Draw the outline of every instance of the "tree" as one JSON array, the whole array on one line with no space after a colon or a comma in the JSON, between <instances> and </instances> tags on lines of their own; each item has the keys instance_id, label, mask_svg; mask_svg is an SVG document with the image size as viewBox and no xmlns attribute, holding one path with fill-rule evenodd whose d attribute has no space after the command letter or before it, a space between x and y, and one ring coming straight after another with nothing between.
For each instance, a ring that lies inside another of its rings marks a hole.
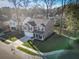
<instances>
[{"instance_id":1,"label":"tree","mask_svg":"<svg viewBox=\"0 0 79 59\"><path fill-rule=\"evenodd\" d=\"M61 8L62 6L61 11L61 16L60 23L60 27L59 34L61 34L63 30L64 25L63 24L63 14L66 3L67 0L61 0L61 6L62 4Z\"/></svg>"},{"instance_id":2,"label":"tree","mask_svg":"<svg viewBox=\"0 0 79 59\"><path fill-rule=\"evenodd\" d=\"M70 3L66 6L65 15L66 13L66 21L67 29L70 31L74 32L74 36L76 36L77 31L79 28L79 15L78 17L79 13L78 10L79 12L79 5L78 7L79 3L78 5L79 2L77 0L73 1L75 0L72 0L68 2L72 2ZM77 5L76 3L77 1Z\"/></svg>"},{"instance_id":3,"label":"tree","mask_svg":"<svg viewBox=\"0 0 79 59\"><path fill-rule=\"evenodd\" d=\"M7 0L14 5L16 15L16 19L18 23L17 27L19 31L21 30L20 25L20 20L18 15L20 14L18 14L19 12L18 13L20 5L21 0Z\"/></svg>"},{"instance_id":4,"label":"tree","mask_svg":"<svg viewBox=\"0 0 79 59\"><path fill-rule=\"evenodd\" d=\"M45 5L46 9L46 15L47 19L50 13L50 9L51 10L53 5L55 4L56 0L42 0Z\"/></svg>"},{"instance_id":5,"label":"tree","mask_svg":"<svg viewBox=\"0 0 79 59\"><path fill-rule=\"evenodd\" d=\"M31 1L29 0L20 0L21 2L19 5L24 8L24 13L22 14L26 15L27 10Z\"/></svg>"},{"instance_id":6,"label":"tree","mask_svg":"<svg viewBox=\"0 0 79 59\"><path fill-rule=\"evenodd\" d=\"M11 16L11 11L9 10L12 10L8 7L2 7L1 9L2 15L6 16L6 20L10 20Z\"/></svg>"}]
</instances>

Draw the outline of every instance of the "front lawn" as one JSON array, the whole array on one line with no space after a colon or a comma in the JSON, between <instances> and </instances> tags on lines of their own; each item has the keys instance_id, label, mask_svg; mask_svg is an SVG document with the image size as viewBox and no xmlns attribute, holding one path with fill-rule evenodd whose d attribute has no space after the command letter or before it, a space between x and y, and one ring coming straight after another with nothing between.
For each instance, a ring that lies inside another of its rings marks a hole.
<instances>
[{"instance_id":1,"label":"front lawn","mask_svg":"<svg viewBox=\"0 0 79 59\"><path fill-rule=\"evenodd\" d=\"M13 41L13 42L17 40L17 38L15 37L9 37L8 40Z\"/></svg>"}]
</instances>

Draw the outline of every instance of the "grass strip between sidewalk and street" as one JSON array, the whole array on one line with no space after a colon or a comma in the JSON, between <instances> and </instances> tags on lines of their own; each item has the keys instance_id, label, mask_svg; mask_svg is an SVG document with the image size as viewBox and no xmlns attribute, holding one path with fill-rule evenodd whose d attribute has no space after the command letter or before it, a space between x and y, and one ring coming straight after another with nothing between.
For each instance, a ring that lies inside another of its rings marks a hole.
<instances>
[{"instance_id":1,"label":"grass strip between sidewalk and street","mask_svg":"<svg viewBox=\"0 0 79 59\"><path fill-rule=\"evenodd\" d=\"M18 47L16 48L26 53L33 55L37 55L37 54L24 48L22 47Z\"/></svg>"}]
</instances>

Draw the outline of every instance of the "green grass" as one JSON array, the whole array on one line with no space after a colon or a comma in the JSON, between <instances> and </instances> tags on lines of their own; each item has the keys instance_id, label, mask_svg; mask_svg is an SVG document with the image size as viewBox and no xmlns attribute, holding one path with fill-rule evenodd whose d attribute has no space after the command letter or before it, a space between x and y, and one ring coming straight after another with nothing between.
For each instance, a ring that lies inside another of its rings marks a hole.
<instances>
[{"instance_id":1,"label":"green grass","mask_svg":"<svg viewBox=\"0 0 79 59\"><path fill-rule=\"evenodd\" d=\"M13 42L17 40L17 38L15 37L9 37L8 40L13 41Z\"/></svg>"},{"instance_id":2,"label":"green grass","mask_svg":"<svg viewBox=\"0 0 79 59\"><path fill-rule=\"evenodd\" d=\"M45 41L42 41L34 40L33 43L41 52L49 52L57 50L66 49L69 45L69 43L70 39L66 37L56 34L55 35L51 35L53 36L51 37Z\"/></svg>"},{"instance_id":3,"label":"green grass","mask_svg":"<svg viewBox=\"0 0 79 59\"><path fill-rule=\"evenodd\" d=\"M26 53L33 55L37 55L37 54L33 52L21 47L18 47L16 48Z\"/></svg>"},{"instance_id":4,"label":"green grass","mask_svg":"<svg viewBox=\"0 0 79 59\"><path fill-rule=\"evenodd\" d=\"M26 46L30 48L33 48L29 43L28 41L25 42L21 45Z\"/></svg>"}]
</instances>

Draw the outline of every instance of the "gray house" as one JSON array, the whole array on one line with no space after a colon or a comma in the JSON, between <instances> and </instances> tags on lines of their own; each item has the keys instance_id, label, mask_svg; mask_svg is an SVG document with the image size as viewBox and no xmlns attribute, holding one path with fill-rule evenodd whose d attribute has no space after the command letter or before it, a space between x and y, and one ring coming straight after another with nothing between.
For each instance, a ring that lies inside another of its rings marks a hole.
<instances>
[{"instance_id":1,"label":"gray house","mask_svg":"<svg viewBox=\"0 0 79 59\"><path fill-rule=\"evenodd\" d=\"M43 40L47 37L53 33L53 29L54 25L53 27L54 23L53 24L54 21L51 17L48 21L48 19L35 19L27 18L29 19L25 19L23 23L22 29L24 32L26 36L33 37L35 39Z\"/></svg>"},{"instance_id":2,"label":"gray house","mask_svg":"<svg viewBox=\"0 0 79 59\"><path fill-rule=\"evenodd\" d=\"M16 19L11 19L9 22L10 31L11 29L12 31L17 29L17 23Z\"/></svg>"},{"instance_id":3,"label":"gray house","mask_svg":"<svg viewBox=\"0 0 79 59\"><path fill-rule=\"evenodd\" d=\"M45 19L47 18L40 19L42 18L34 18L26 17L28 18L23 18L20 24L21 24L22 31L23 31L26 37L30 37L31 39L31 37L35 39L43 40L47 37L53 33L54 25L55 22L53 18ZM10 29L13 30L13 29L17 29L18 27L17 28L18 23L15 18L16 17L12 17L12 18L9 23ZM22 17L21 16L21 18L22 18Z\"/></svg>"}]
</instances>

